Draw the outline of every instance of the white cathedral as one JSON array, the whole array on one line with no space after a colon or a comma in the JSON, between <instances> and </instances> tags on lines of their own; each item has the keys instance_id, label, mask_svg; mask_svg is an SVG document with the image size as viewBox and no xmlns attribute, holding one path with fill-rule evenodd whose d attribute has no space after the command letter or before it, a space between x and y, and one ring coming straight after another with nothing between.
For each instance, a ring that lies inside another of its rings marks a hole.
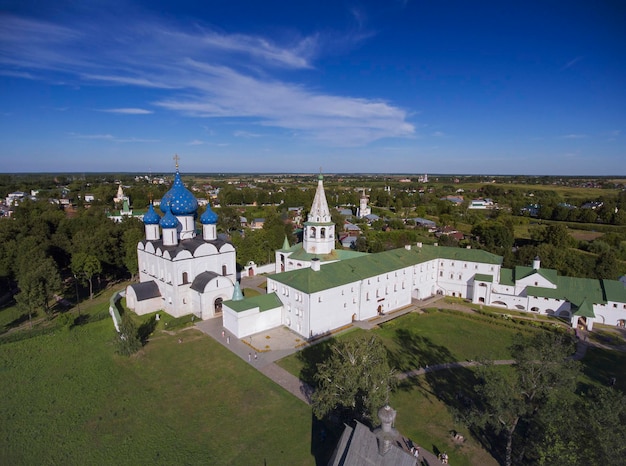
<instances>
[{"instance_id":1,"label":"white cathedral","mask_svg":"<svg viewBox=\"0 0 626 466\"><path fill-rule=\"evenodd\" d=\"M304 225L303 242L290 246L287 242L276 253L275 273L267 276L267 294L245 299L237 282L235 250L231 244L216 237L217 216L209 206L200 218L202 236L196 235L197 200L184 186L177 169L172 187L161 201L162 218L151 207L144 217L146 239L138 244L140 283L128 287L126 294L127 306L139 314L163 310L176 317L193 314L202 319L221 317L225 328L239 338L284 325L305 339L318 337L360 320L366 320L404 308L414 301L437 295L460 297L475 303L569 319L573 327L581 325L591 330L594 322L626 326L626 287L619 281L558 276L555 270L542 268L538 257L530 267L502 268L502 257L480 250L417 244L375 254L367 254L335 249L335 226L332 222L321 175L307 221Z\"/></svg>"},{"instance_id":2,"label":"white cathedral","mask_svg":"<svg viewBox=\"0 0 626 466\"><path fill-rule=\"evenodd\" d=\"M202 320L221 315L223 300L232 299L236 281L236 254L232 244L218 238L216 228L217 216L209 204L199 220L202 227L202 235L197 235L195 224L197 215L198 203L195 197L184 185L177 168L172 187L161 199L160 208L164 215L160 216L151 204L143 218L146 239L138 243L137 251L140 283L128 286L126 292L127 306L140 315L162 310L176 317L193 314Z\"/></svg>"}]
</instances>

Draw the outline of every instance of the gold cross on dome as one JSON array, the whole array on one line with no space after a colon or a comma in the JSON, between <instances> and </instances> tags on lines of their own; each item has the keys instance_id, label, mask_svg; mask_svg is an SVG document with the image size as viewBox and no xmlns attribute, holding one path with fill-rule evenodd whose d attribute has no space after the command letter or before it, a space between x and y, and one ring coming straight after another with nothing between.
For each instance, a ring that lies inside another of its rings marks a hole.
<instances>
[{"instance_id":1,"label":"gold cross on dome","mask_svg":"<svg viewBox=\"0 0 626 466\"><path fill-rule=\"evenodd\" d=\"M178 162L180 159L180 158L176 153L174 157L173 158L173 159L175 162L175 166L178 171L179 166Z\"/></svg>"}]
</instances>

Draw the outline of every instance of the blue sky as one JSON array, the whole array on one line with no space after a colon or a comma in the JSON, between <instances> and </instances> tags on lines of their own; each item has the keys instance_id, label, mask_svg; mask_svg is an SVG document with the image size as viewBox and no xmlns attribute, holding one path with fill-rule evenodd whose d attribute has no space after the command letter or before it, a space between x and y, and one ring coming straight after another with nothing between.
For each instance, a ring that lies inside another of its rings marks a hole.
<instances>
[{"instance_id":1,"label":"blue sky","mask_svg":"<svg viewBox=\"0 0 626 466\"><path fill-rule=\"evenodd\" d=\"M181 172L326 172L572 175L626 175L626 4L622 1L469 1L465 0L295 1L64 1L0 1L0 172L121 172L172 172L174 154L179 154Z\"/></svg>"}]
</instances>

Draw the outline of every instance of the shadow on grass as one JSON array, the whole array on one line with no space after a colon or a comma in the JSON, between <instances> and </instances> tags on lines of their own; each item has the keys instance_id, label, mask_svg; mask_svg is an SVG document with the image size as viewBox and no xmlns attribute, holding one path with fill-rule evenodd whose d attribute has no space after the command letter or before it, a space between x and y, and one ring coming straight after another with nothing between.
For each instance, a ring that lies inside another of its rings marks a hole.
<instances>
[{"instance_id":1,"label":"shadow on grass","mask_svg":"<svg viewBox=\"0 0 626 466\"><path fill-rule=\"evenodd\" d=\"M475 394L475 387L480 381L474 370L460 366L444 369L437 367L443 364L449 364L459 362L445 346L435 344L431 339L414 333L406 329L396 329L394 340L397 346L397 350L388 352L390 363L397 371L402 373L421 368L426 370L425 375L409 377L403 380L397 385L397 390L410 392L415 389L419 389L425 393L435 397L446 405L454 418L465 424L476 440L497 459L498 454L496 446L499 439L490 430L480 429L472 426L467 422L470 412L483 409ZM438 446L433 444L431 450L437 455L441 452Z\"/></svg>"},{"instance_id":2,"label":"shadow on grass","mask_svg":"<svg viewBox=\"0 0 626 466\"><path fill-rule=\"evenodd\" d=\"M18 327L29 320L29 317L27 312L22 314L18 317L5 325L4 330L5 331ZM31 315L31 319L35 317L36 317L37 313L33 312Z\"/></svg>"},{"instance_id":3,"label":"shadow on grass","mask_svg":"<svg viewBox=\"0 0 626 466\"><path fill-rule=\"evenodd\" d=\"M335 342L334 338L330 338L308 347L298 353L298 359L304 364L298 377L303 381L312 387L316 387L315 375L317 372L317 365L322 362L326 361L330 356L332 351L332 347Z\"/></svg>"},{"instance_id":4,"label":"shadow on grass","mask_svg":"<svg viewBox=\"0 0 626 466\"><path fill-rule=\"evenodd\" d=\"M318 420L313 413L311 415L311 453L314 457L316 466L327 465L336 447L343 430L343 426L333 422L329 419Z\"/></svg>"},{"instance_id":5,"label":"shadow on grass","mask_svg":"<svg viewBox=\"0 0 626 466\"><path fill-rule=\"evenodd\" d=\"M86 314L82 314L80 315L74 319L72 327L82 326L87 324L90 320L90 315Z\"/></svg>"},{"instance_id":6,"label":"shadow on grass","mask_svg":"<svg viewBox=\"0 0 626 466\"><path fill-rule=\"evenodd\" d=\"M589 347L585 356L581 361L584 374L591 379L598 382L603 385L610 385L613 378L615 379L615 386L622 391L626 391L626 353L601 348Z\"/></svg>"},{"instance_id":7,"label":"shadow on grass","mask_svg":"<svg viewBox=\"0 0 626 466\"><path fill-rule=\"evenodd\" d=\"M157 325L156 315L155 317L154 315L140 325L137 331L137 335L139 339L144 347L147 342L149 337L154 331Z\"/></svg>"}]
</instances>

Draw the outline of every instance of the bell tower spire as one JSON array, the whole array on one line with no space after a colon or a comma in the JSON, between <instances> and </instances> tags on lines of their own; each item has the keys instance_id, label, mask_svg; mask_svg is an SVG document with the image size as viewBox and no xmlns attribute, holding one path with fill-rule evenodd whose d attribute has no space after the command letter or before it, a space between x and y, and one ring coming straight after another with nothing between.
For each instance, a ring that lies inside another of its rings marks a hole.
<instances>
[{"instance_id":1,"label":"bell tower spire","mask_svg":"<svg viewBox=\"0 0 626 466\"><path fill-rule=\"evenodd\" d=\"M315 254L328 254L334 250L335 240L335 226L332 222L330 212L326 198L323 183L323 176L320 172L317 188L308 218L304 225L303 249L308 253Z\"/></svg>"}]
</instances>

